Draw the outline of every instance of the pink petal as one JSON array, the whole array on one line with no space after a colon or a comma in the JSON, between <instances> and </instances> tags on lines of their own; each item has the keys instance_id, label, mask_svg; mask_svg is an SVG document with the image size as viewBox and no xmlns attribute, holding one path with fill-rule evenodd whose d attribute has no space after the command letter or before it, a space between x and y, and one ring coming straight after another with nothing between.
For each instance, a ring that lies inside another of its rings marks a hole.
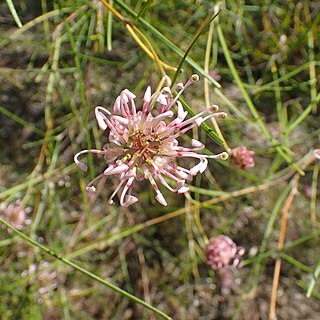
<instances>
[{"instance_id":1,"label":"pink petal","mask_svg":"<svg viewBox=\"0 0 320 320\"><path fill-rule=\"evenodd\" d=\"M96 108L95 111L96 118L100 129L104 130L103 131L107 129L108 126L107 125L105 121L106 117L105 115L100 112L98 108Z\"/></svg>"},{"instance_id":2,"label":"pink petal","mask_svg":"<svg viewBox=\"0 0 320 320\"><path fill-rule=\"evenodd\" d=\"M120 113L120 107L121 109L120 100L120 96L118 96L114 104L114 112L116 113Z\"/></svg>"},{"instance_id":3,"label":"pink petal","mask_svg":"<svg viewBox=\"0 0 320 320\"><path fill-rule=\"evenodd\" d=\"M189 186L184 186L182 187L178 190L178 194L181 194L189 191Z\"/></svg>"},{"instance_id":4,"label":"pink petal","mask_svg":"<svg viewBox=\"0 0 320 320\"><path fill-rule=\"evenodd\" d=\"M151 88L152 87L148 86L145 92L143 100L145 101L143 102L148 102L148 104L151 100Z\"/></svg>"},{"instance_id":5,"label":"pink petal","mask_svg":"<svg viewBox=\"0 0 320 320\"><path fill-rule=\"evenodd\" d=\"M156 200L164 206L167 206L167 203L165 199L161 193L159 192L155 198Z\"/></svg>"},{"instance_id":6,"label":"pink petal","mask_svg":"<svg viewBox=\"0 0 320 320\"><path fill-rule=\"evenodd\" d=\"M118 165L114 164L116 165L109 166L104 172L104 175L108 175L117 174L125 171L129 169L129 168L126 164L122 164Z\"/></svg>"},{"instance_id":7,"label":"pink petal","mask_svg":"<svg viewBox=\"0 0 320 320\"><path fill-rule=\"evenodd\" d=\"M120 204L124 207L128 207L133 204L137 202L138 202L138 198L134 196L130 195L126 195L125 197L125 201Z\"/></svg>"},{"instance_id":8,"label":"pink petal","mask_svg":"<svg viewBox=\"0 0 320 320\"><path fill-rule=\"evenodd\" d=\"M192 138L191 144L193 147L200 148L204 148L204 143L203 145L200 141L193 139Z\"/></svg>"},{"instance_id":9,"label":"pink petal","mask_svg":"<svg viewBox=\"0 0 320 320\"><path fill-rule=\"evenodd\" d=\"M125 89L122 91L131 101L131 99L135 99L136 97L132 92L127 89Z\"/></svg>"},{"instance_id":10,"label":"pink petal","mask_svg":"<svg viewBox=\"0 0 320 320\"><path fill-rule=\"evenodd\" d=\"M113 115L115 116L112 116L112 119L116 120L116 121L125 126L128 124L129 120L123 117L117 115Z\"/></svg>"}]
</instances>

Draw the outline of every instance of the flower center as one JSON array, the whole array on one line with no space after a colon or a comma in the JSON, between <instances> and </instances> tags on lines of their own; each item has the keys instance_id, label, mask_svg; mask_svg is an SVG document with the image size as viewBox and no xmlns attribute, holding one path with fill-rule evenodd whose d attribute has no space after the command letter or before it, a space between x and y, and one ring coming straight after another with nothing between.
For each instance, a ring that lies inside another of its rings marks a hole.
<instances>
[{"instance_id":1,"label":"flower center","mask_svg":"<svg viewBox=\"0 0 320 320\"><path fill-rule=\"evenodd\" d=\"M160 139L153 133L146 135L140 131L136 131L129 137L129 141L128 145L129 147L127 150L127 154L130 159L134 161L132 165L136 166L140 166L144 163L151 161L160 151L160 147L162 143Z\"/></svg>"}]
</instances>

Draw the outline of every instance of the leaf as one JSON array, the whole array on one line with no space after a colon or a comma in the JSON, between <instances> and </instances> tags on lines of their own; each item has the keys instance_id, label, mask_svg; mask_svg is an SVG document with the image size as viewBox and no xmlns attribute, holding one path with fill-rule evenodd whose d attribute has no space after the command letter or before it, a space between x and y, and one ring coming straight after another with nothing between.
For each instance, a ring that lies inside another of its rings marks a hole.
<instances>
[{"instance_id":1,"label":"leaf","mask_svg":"<svg viewBox=\"0 0 320 320\"><path fill-rule=\"evenodd\" d=\"M19 17L17 13L14 5L12 1L13 0L6 0L8 7L14 20L20 29L22 26L22 24Z\"/></svg>"}]
</instances>

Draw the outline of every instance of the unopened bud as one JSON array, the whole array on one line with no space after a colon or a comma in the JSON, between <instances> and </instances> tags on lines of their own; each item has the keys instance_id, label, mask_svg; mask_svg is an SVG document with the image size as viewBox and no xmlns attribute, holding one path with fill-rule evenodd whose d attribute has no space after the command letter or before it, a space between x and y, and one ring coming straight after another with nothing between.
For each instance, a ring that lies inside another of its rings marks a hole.
<instances>
[{"instance_id":1,"label":"unopened bud","mask_svg":"<svg viewBox=\"0 0 320 320\"><path fill-rule=\"evenodd\" d=\"M229 155L227 152L222 152L220 155L220 159L223 160L224 160L228 159Z\"/></svg>"},{"instance_id":2,"label":"unopened bud","mask_svg":"<svg viewBox=\"0 0 320 320\"><path fill-rule=\"evenodd\" d=\"M197 82L199 80L199 76L197 74L193 74L191 77L192 82Z\"/></svg>"},{"instance_id":3,"label":"unopened bud","mask_svg":"<svg viewBox=\"0 0 320 320\"><path fill-rule=\"evenodd\" d=\"M216 105L211 105L210 109L211 109L212 112L217 112L219 109L220 108Z\"/></svg>"},{"instance_id":4,"label":"unopened bud","mask_svg":"<svg viewBox=\"0 0 320 320\"><path fill-rule=\"evenodd\" d=\"M226 118L227 116L227 114L223 112L222 111L219 115L219 118Z\"/></svg>"}]
</instances>

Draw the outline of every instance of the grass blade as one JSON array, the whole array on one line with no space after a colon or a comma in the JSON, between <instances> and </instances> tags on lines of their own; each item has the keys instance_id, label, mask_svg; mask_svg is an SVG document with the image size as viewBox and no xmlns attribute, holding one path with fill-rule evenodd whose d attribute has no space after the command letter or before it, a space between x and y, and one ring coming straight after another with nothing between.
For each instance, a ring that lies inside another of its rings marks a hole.
<instances>
[{"instance_id":1,"label":"grass blade","mask_svg":"<svg viewBox=\"0 0 320 320\"><path fill-rule=\"evenodd\" d=\"M14 20L20 29L22 26L22 24L19 17L17 13L14 5L12 1L13 0L6 0L8 7Z\"/></svg>"},{"instance_id":2,"label":"grass blade","mask_svg":"<svg viewBox=\"0 0 320 320\"><path fill-rule=\"evenodd\" d=\"M19 231L7 222L0 217L0 222L9 228L18 236L24 240L28 243L38 248L49 255L74 269L82 273L92 279L113 290L119 293L129 299L133 301L154 312L159 315L164 319L171 320L171 318L164 313L158 309L150 305L144 301L129 293L109 282L81 267L75 263L67 259L60 256L49 248L32 239L23 233Z\"/></svg>"}]
</instances>

